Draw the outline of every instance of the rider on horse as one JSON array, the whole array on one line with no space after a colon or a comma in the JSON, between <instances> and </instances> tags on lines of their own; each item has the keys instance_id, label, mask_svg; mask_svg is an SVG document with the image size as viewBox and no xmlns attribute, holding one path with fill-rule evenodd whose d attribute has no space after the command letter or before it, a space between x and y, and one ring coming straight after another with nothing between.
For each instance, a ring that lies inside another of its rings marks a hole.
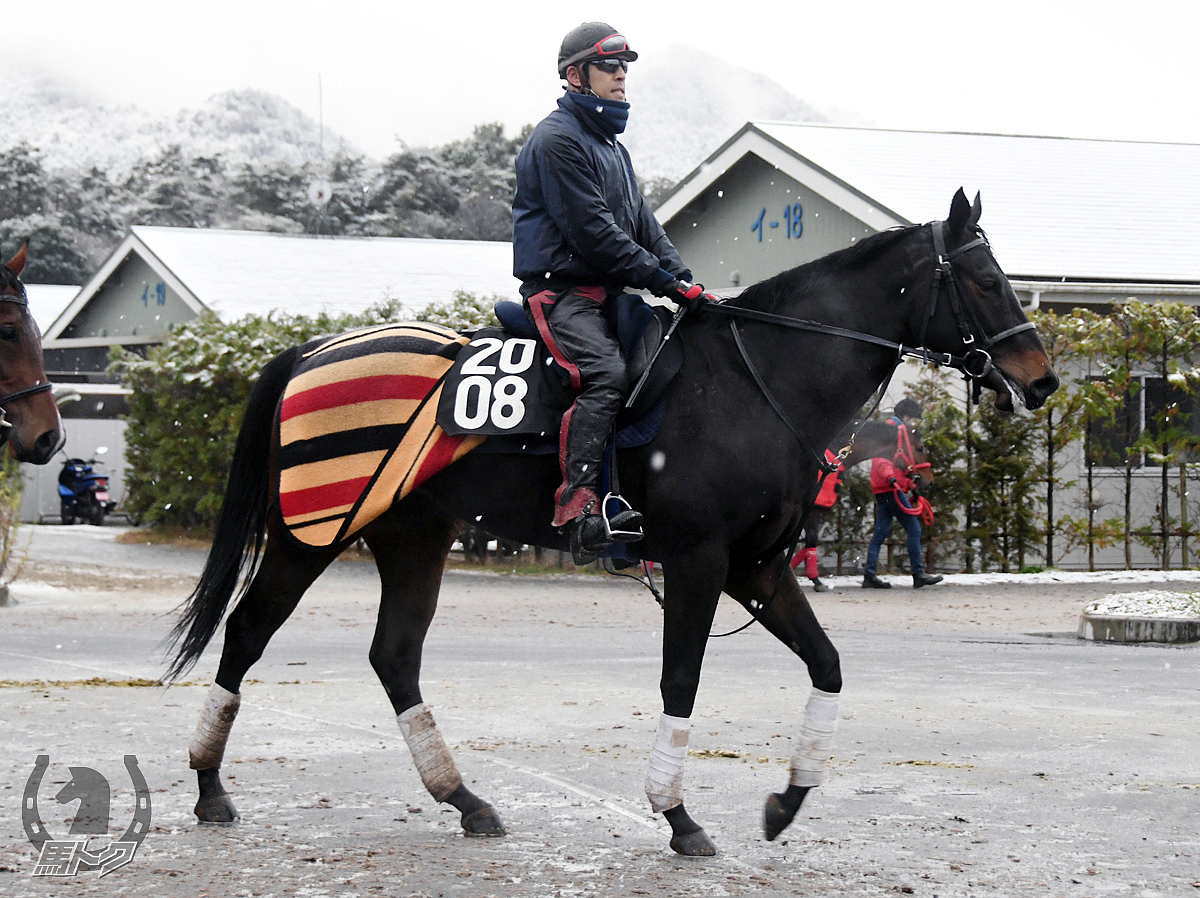
<instances>
[{"instance_id":1,"label":"rider on horse","mask_svg":"<svg viewBox=\"0 0 1200 898\"><path fill-rule=\"evenodd\" d=\"M558 75L567 83L557 108L536 127L516 160L516 193L513 206L514 275L521 280L525 306L556 361L569 373L577 398L562 420L559 458L564 481L556 493L553 526L570 528L570 544L576 564L592 560L614 542L641 539L641 514L628 508L606 520L598 493L603 451L628 387L624 360L605 312L605 303L628 288L641 289L690 305L704 295L639 192L628 153L616 138L625 128L630 104L624 101L627 65L638 58L624 37L607 24L592 21L575 28L563 39L558 58Z\"/></svg>"}]
</instances>

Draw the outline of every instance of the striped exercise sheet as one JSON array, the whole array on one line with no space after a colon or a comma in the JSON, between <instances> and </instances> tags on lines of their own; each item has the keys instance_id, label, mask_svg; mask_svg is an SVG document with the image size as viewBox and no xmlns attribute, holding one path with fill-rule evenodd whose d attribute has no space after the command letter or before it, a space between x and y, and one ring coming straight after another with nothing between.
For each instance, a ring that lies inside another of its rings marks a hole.
<instances>
[{"instance_id":1,"label":"striped exercise sheet","mask_svg":"<svg viewBox=\"0 0 1200 898\"><path fill-rule=\"evenodd\" d=\"M279 415L279 504L288 531L302 544L320 549L353 536L421 483L483 441L479 436L448 436L434 421L445 377L468 338L438 325L408 322L367 328L318 341L300 356L282 398Z\"/></svg>"}]
</instances>

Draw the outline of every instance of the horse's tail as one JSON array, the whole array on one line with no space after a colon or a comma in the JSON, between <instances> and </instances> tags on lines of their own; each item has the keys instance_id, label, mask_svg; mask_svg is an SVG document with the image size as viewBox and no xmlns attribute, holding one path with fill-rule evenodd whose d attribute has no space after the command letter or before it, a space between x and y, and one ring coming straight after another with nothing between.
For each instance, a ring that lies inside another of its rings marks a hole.
<instances>
[{"instance_id":1,"label":"horse's tail","mask_svg":"<svg viewBox=\"0 0 1200 898\"><path fill-rule=\"evenodd\" d=\"M226 490L211 549L196 587L181 607L182 611L168 638L168 645L173 655L167 674L167 680L174 680L194 665L215 633L236 591L241 599L255 573L264 541L270 505L269 461L276 408L290 376L298 348L292 348L276 357L263 368L249 398L233 456Z\"/></svg>"}]
</instances>

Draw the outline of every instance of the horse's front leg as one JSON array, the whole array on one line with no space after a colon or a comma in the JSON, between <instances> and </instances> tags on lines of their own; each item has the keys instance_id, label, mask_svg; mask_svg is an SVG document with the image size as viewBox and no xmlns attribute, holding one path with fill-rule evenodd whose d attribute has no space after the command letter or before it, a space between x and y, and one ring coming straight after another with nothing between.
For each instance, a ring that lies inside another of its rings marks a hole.
<instances>
[{"instance_id":1,"label":"horse's front leg","mask_svg":"<svg viewBox=\"0 0 1200 898\"><path fill-rule=\"evenodd\" d=\"M672 827L671 849L684 856L714 856L717 849L700 825L689 816L683 804L683 770L688 748L690 724L706 646L725 574L724 551L706 550L689 553L688 557L664 563L665 594L662 673L660 685L664 708L651 757L645 788L653 810L662 814Z\"/></svg>"},{"instance_id":2,"label":"horse's front leg","mask_svg":"<svg viewBox=\"0 0 1200 898\"><path fill-rule=\"evenodd\" d=\"M823 783L828 770L837 724L842 680L838 653L818 621L783 555L760 570L732 570L725 588L730 595L754 614L768 630L804 661L813 685L806 708L797 747L792 757L789 784L784 792L771 794L766 801L763 824L767 841L775 839L793 820L810 789Z\"/></svg>"}]
</instances>

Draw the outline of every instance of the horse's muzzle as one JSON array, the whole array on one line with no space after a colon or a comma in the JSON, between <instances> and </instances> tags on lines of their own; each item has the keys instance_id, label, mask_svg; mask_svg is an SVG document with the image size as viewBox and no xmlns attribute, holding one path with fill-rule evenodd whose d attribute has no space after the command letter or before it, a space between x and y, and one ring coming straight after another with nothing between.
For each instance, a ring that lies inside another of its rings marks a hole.
<instances>
[{"instance_id":1,"label":"horse's muzzle","mask_svg":"<svg viewBox=\"0 0 1200 898\"><path fill-rule=\"evenodd\" d=\"M39 465L44 465L48 463L65 443L65 433L59 429L53 429L40 434L31 446L23 445L18 439L12 439L12 451L15 458L19 461Z\"/></svg>"},{"instance_id":2,"label":"horse's muzzle","mask_svg":"<svg viewBox=\"0 0 1200 898\"><path fill-rule=\"evenodd\" d=\"M1054 373L1050 372L1035 380L1025 389L1026 404L1028 409L1033 410L1041 407L1052 393L1057 390L1060 384L1060 380Z\"/></svg>"}]
</instances>

